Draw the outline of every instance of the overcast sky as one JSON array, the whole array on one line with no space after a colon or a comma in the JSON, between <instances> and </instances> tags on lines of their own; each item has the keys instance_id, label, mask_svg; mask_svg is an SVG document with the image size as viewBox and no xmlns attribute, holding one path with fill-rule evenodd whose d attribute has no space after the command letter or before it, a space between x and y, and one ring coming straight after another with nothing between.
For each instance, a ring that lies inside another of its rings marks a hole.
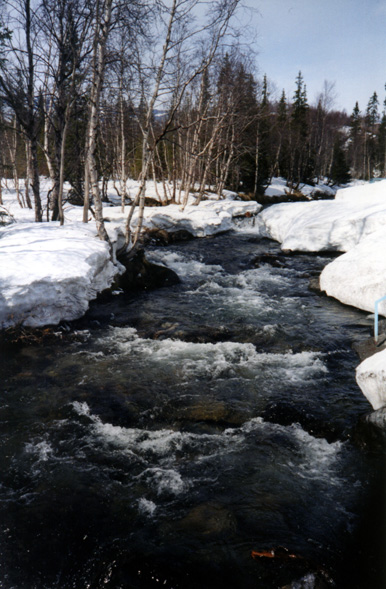
<instances>
[{"instance_id":1,"label":"overcast sky","mask_svg":"<svg viewBox=\"0 0 386 589\"><path fill-rule=\"evenodd\" d=\"M323 88L324 79L336 83L335 88L337 95L335 104L336 108L344 108L350 115L357 100L361 111L365 111L370 96L376 91L379 98L381 111L385 97L386 69L386 0L247 0L247 4L256 9L250 19L257 33L256 42L258 71L261 76L265 73L277 85L280 95L283 88L291 99L295 89L295 78L301 69L306 85L309 102L313 105L317 95Z\"/></svg>"}]
</instances>

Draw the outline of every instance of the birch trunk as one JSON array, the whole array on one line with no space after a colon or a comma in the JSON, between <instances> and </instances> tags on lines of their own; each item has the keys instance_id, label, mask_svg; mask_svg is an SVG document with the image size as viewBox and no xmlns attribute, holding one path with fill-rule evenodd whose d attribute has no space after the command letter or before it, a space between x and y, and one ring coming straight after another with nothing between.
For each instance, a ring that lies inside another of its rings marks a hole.
<instances>
[{"instance_id":1,"label":"birch trunk","mask_svg":"<svg viewBox=\"0 0 386 589\"><path fill-rule=\"evenodd\" d=\"M98 124L98 111L102 86L104 77L106 45L110 29L112 5L112 0L104 0L103 5L103 15L100 23L98 16L95 25L95 40L93 70L93 76L90 101L89 126L88 133L88 148L87 161L88 165L91 191L94 201L95 217L97 230L99 238L104 241L110 242L103 220L103 209L102 200L99 188L98 175L96 157L96 143Z\"/></svg>"},{"instance_id":2,"label":"birch trunk","mask_svg":"<svg viewBox=\"0 0 386 589\"><path fill-rule=\"evenodd\" d=\"M147 109L145 125L143 131L142 156L142 169L140 179L140 185L130 211L126 224L126 229L125 236L126 246L130 245L131 235L131 230L130 225L132 217L134 213L134 208L138 205L139 209L137 225L134 236L133 247L136 245L141 230L144 213L146 180L150 163L152 156L149 143L151 122L154 106L158 97L159 90L167 56L171 40L171 35L177 8L177 0L173 0L169 18L165 42L163 46L162 54L160 64L158 68L153 93Z\"/></svg>"},{"instance_id":3,"label":"birch trunk","mask_svg":"<svg viewBox=\"0 0 386 589\"><path fill-rule=\"evenodd\" d=\"M31 174L31 153L30 144L28 140L26 140L25 148L26 158L26 167L25 190L25 203L29 209L32 209L32 205L31 200L29 194L29 190Z\"/></svg>"}]
</instances>

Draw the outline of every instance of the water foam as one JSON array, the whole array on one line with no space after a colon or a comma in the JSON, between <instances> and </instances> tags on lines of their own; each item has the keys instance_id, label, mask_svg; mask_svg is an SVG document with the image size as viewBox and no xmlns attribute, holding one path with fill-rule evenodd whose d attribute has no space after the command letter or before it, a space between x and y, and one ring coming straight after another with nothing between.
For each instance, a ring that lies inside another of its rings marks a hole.
<instances>
[{"instance_id":1,"label":"water foam","mask_svg":"<svg viewBox=\"0 0 386 589\"><path fill-rule=\"evenodd\" d=\"M25 451L30 454L36 456L39 462L45 462L49 460L53 455L54 451L51 444L45 440L38 442L30 442L25 445Z\"/></svg>"},{"instance_id":2,"label":"water foam","mask_svg":"<svg viewBox=\"0 0 386 589\"><path fill-rule=\"evenodd\" d=\"M74 402L72 406L78 415L87 416L91 423L91 434L95 443L103 445L105 451L116 452L126 456L135 455L142 465L141 470L135 477L159 496L169 494L176 496L185 493L194 486L213 482L216 477L212 467L221 469L220 460L232 454L248 452L249 447L258 444L262 452L267 448L275 454L283 444L283 439L287 440L288 452L285 462L275 466L283 468L292 476L296 476L311 482L316 481L336 486L340 485L339 458L344 445L341 441L331 443L321 438L316 438L304 431L298 423L287 426L266 422L259 416L246 422L240 427L225 429L222 433L210 434L201 434L163 429L154 431L136 428L127 428L105 423L97 416L92 414L87 403ZM195 464L204 466L203 470L199 468L193 478L184 474L186 465L190 468Z\"/></svg>"},{"instance_id":3,"label":"water foam","mask_svg":"<svg viewBox=\"0 0 386 589\"><path fill-rule=\"evenodd\" d=\"M180 381L199 380L205 378L209 380L239 377L246 379L265 378L279 382L285 381L293 384L305 382L327 374L328 370L323 361L323 353L305 351L298 353L287 352L283 354L259 353L253 344L233 342L205 343L194 343L171 339L153 340L139 338L134 329L114 327L110 329L109 335L100 340L100 344L109 348L110 353L135 356L136 360L146 363L147 368L152 368L171 366L178 376Z\"/></svg>"},{"instance_id":4,"label":"water foam","mask_svg":"<svg viewBox=\"0 0 386 589\"><path fill-rule=\"evenodd\" d=\"M138 502L138 506L139 512L143 514L143 515L152 516L156 510L157 506L154 502L143 497L141 497Z\"/></svg>"},{"instance_id":5,"label":"water foam","mask_svg":"<svg viewBox=\"0 0 386 589\"><path fill-rule=\"evenodd\" d=\"M186 281L192 280L197 281L197 277L209 277L215 274L222 273L224 269L219 265L214 265L206 264L198 260L193 257L189 258L178 253L165 250L159 250L148 254L148 259L154 263L165 265L175 271L181 280Z\"/></svg>"}]
</instances>

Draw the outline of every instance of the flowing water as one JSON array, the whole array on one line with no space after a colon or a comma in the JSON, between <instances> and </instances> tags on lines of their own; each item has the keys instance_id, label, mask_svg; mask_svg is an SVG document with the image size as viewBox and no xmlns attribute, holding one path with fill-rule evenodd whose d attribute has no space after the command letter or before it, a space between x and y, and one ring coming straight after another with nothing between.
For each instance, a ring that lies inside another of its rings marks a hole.
<instances>
[{"instance_id":1,"label":"flowing water","mask_svg":"<svg viewBox=\"0 0 386 589\"><path fill-rule=\"evenodd\" d=\"M276 244L236 231L226 235L151 250L150 257L175 269L182 281L180 285L131 295L119 293L94 303L84 319L44 340L1 351L1 393L0 588L11 589L171 587L175 588L225 588L328 587L373 588L386 586L382 568L383 452L360 445L354 436L359 418L372 409L355 384L356 355L350 345L370 335L365 314L310 291L309 284L329 260L325 257L305 255L282 256ZM275 549L276 559L256 555Z\"/></svg>"}]
</instances>

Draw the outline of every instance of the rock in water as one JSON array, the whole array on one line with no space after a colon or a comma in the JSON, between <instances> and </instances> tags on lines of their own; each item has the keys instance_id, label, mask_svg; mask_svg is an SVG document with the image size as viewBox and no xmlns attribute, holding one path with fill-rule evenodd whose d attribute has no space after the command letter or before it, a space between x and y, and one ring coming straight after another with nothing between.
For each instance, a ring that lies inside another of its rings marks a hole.
<instances>
[{"instance_id":1,"label":"rock in water","mask_svg":"<svg viewBox=\"0 0 386 589\"><path fill-rule=\"evenodd\" d=\"M154 289L166 286L171 286L180 283L179 277L172 269L149 262L145 256L144 250L140 249L132 256L128 253L124 253L119 257L119 261L127 270L118 279L120 287L125 291L142 290L147 290Z\"/></svg>"}]
</instances>

